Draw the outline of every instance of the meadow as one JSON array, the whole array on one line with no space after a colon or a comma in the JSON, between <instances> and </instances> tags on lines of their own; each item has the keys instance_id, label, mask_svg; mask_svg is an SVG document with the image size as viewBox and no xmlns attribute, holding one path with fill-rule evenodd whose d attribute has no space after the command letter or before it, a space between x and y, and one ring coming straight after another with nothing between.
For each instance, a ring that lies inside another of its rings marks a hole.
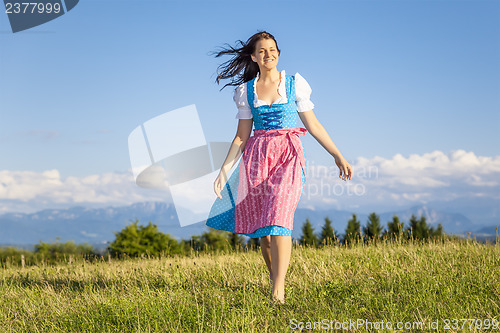
<instances>
[{"instance_id":1,"label":"meadow","mask_svg":"<svg viewBox=\"0 0 500 333\"><path fill-rule=\"evenodd\" d=\"M0 269L0 332L270 332L315 331L372 332L392 331L409 332L469 332L500 331L500 243L478 243L474 239L458 240L445 239L426 242L410 240L385 241L374 244L357 243L350 246L334 245L317 248L294 246L287 278L286 305L272 303L269 277L259 249L212 253L199 253L192 251L190 255L171 257L88 260L82 257L53 265L39 264L22 268L17 263L5 264Z\"/></svg>"}]
</instances>

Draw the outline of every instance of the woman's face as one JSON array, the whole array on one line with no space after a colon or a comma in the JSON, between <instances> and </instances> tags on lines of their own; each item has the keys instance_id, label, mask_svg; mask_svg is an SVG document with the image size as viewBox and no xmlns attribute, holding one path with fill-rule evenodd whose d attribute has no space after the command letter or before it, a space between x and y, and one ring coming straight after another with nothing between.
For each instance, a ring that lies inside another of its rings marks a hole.
<instances>
[{"instance_id":1,"label":"woman's face","mask_svg":"<svg viewBox=\"0 0 500 333\"><path fill-rule=\"evenodd\" d=\"M255 50L251 57L253 61L257 63L260 69L265 69L269 70L276 66L278 62L279 56L276 44L273 39L260 39L256 44Z\"/></svg>"}]
</instances>

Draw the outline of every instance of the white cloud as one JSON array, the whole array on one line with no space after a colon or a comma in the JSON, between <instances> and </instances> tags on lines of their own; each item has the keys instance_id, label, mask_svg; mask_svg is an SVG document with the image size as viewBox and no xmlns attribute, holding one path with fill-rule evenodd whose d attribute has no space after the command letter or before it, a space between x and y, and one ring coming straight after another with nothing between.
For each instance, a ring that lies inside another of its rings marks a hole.
<instances>
[{"instance_id":1,"label":"white cloud","mask_svg":"<svg viewBox=\"0 0 500 333\"><path fill-rule=\"evenodd\" d=\"M140 188L135 184L131 173L107 173L82 177L69 177L62 179L58 170L48 170L43 172L23 171L14 171L2 170L0 174L0 212L10 212L14 211L31 212L46 208L61 207L80 205L100 206L105 205L124 205L142 201L167 201L170 197L168 191L152 190L147 190Z\"/></svg>"},{"instance_id":2,"label":"white cloud","mask_svg":"<svg viewBox=\"0 0 500 333\"><path fill-rule=\"evenodd\" d=\"M447 154L437 151L420 155L412 154L406 157L398 153L389 159L376 156L371 158L359 157L352 164L354 175L352 180L345 182L338 178L338 167L332 166L314 165L313 161L309 161L306 186L302 195L299 207L335 208L344 209L374 205L397 206L420 203L425 203L435 200L448 200L464 197L487 196L500 199L500 156L491 157L477 156L472 152L457 150ZM116 173L107 173L82 177L67 177L63 179L58 170L48 170L43 172L2 170L0 174L0 213L17 211L30 212L46 208L60 208L77 205L93 206L102 205L124 205L142 201L171 201L169 190L161 189L156 190L139 188L134 182L132 172Z\"/></svg>"},{"instance_id":3,"label":"white cloud","mask_svg":"<svg viewBox=\"0 0 500 333\"><path fill-rule=\"evenodd\" d=\"M351 164L353 168L353 179L345 183L338 178L338 169L335 165L329 167L313 165L308 169L310 193L315 194L306 197L311 200L304 200L301 205L316 203L320 204L325 203L334 196L337 200L335 206L348 207L355 205L397 205L401 206L410 204L425 203L435 200L451 200L460 197L489 196L500 200L500 156L491 157L477 156L472 152L467 152L463 150L456 150L446 154L440 151L435 151L421 155L413 154L406 157L399 153L388 159L377 156L372 158L360 157ZM318 191L313 189L325 187L326 184L337 191Z\"/></svg>"}]
</instances>

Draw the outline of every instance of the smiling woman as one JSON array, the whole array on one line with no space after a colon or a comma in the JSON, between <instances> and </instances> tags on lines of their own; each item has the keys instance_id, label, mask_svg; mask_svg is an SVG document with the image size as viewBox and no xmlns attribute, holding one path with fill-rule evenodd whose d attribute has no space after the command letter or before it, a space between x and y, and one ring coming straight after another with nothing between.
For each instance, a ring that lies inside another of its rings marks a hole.
<instances>
[{"instance_id":1,"label":"smiling woman","mask_svg":"<svg viewBox=\"0 0 500 333\"><path fill-rule=\"evenodd\" d=\"M286 74L285 70L278 71L276 67L279 60L280 50L274 36L263 30L250 37L246 43L240 42L242 47L238 49L223 50L215 55L236 54L235 58L226 65L216 79L217 84L222 79L234 79L229 85L236 86L233 99L238 109L236 117L239 121L236 135L218 176L214 183L214 190L218 197L211 209L206 225L213 228L260 239L261 250L272 281L272 295L279 303L284 303L285 276L288 269L292 245L291 237L295 210L305 185L307 164L300 136L308 132L333 156L340 171L340 177L344 180L352 179L352 168L341 154L315 116L312 110L314 106L310 99L311 89L306 80L298 73L294 75ZM227 175L241 155L241 161L229 179ZM298 115L306 128L296 127ZM250 136L253 127L254 135Z\"/></svg>"}]
</instances>

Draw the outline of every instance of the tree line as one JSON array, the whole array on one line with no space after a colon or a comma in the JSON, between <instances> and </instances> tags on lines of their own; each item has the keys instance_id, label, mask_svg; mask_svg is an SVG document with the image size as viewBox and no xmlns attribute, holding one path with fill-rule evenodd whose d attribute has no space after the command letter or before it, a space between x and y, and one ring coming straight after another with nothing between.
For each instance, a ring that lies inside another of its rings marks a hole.
<instances>
[{"instance_id":1,"label":"tree line","mask_svg":"<svg viewBox=\"0 0 500 333\"><path fill-rule=\"evenodd\" d=\"M87 243L81 244L76 244L72 241L60 242L58 237L55 242L49 243L40 241L39 244L34 245L34 250L20 249L13 247L6 247L0 248L0 263L4 265L8 263L13 264L20 265L23 259L28 266L40 264L55 264L61 262L84 257L90 260L94 260L102 255L95 250L93 246Z\"/></svg>"},{"instance_id":2,"label":"tree line","mask_svg":"<svg viewBox=\"0 0 500 333\"><path fill-rule=\"evenodd\" d=\"M234 233L211 229L201 235L193 236L188 240L177 241L169 235L159 232L157 226L149 222L148 226L140 226L137 221L129 225L116 235L116 240L109 245L108 249L112 256L117 257L121 255L136 256L146 253L152 256L165 255L180 255L195 251L213 251L255 248L259 247L259 238L250 238L246 243L244 237ZM345 232L342 237L332 228L331 220L327 217L319 235L315 234L311 222L307 218L302 227L302 236L297 240L300 245L317 247L326 245L341 244L348 245L358 241L373 242L384 239L402 239L427 240L445 235L442 225L440 224L435 228L428 225L425 216L421 215L418 219L414 214L410 217L408 227L394 214L392 221L387 222L387 229L382 227L379 216L375 213L371 213L365 226L361 227L361 223L355 214L349 219Z\"/></svg>"},{"instance_id":3,"label":"tree line","mask_svg":"<svg viewBox=\"0 0 500 333\"><path fill-rule=\"evenodd\" d=\"M120 231L115 233L115 240L107 246L105 253L96 250L87 243L78 245L71 241L63 243L57 241L53 243L39 242L33 251L11 248L0 248L0 262L5 263L8 259L21 262L21 254L30 263L35 264L42 261L46 263L55 263L66 259L70 256L82 255L89 259L101 258L105 255L115 258L149 256L155 257L187 255L194 252L227 251L255 249L259 248L259 238L251 238L246 242L244 237L234 233L212 229L201 234L193 236L189 239L178 241L169 234L165 234L159 231L157 225L150 222L146 225L140 225L138 219L125 227ZM394 215L392 220L387 223L387 229L382 227L379 216L375 213L370 213L366 225L362 227L355 213L349 220L344 233L341 237L333 228L331 220L326 216L320 233L316 235L308 218L302 226L302 236L294 242L301 245L318 247L339 244L349 245L355 242L374 242L384 239L406 239L427 240L432 238L446 236L441 223L435 229L427 224L425 216L416 217L412 215L407 226Z\"/></svg>"},{"instance_id":4,"label":"tree line","mask_svg":"<svg viewBox=\"0 0 500 333\"><path fill-rule=\"evenodd\" d=\"M348 245L358 241L371 242L375 242L385 239L402 239L427 240L433 238L446 236L444 230L440 222L435 229L427 224L425 216L421 215L418 219L413 213L410 218L408 224L405 228L405 223L401 221L397 215L393 215L392 220L387 223L387 228L383 227L380 221L380 217L373 211L368 217L366 225L362 227L360 222L355 214L349 219L344 233L342 237L334 230L328 217L325 218L325 222L319 235L315 234L312 225L307 218L302 228L302 235L300 239L300 244L316 247L336 243Z\"/></svg>"}]
</instances>

